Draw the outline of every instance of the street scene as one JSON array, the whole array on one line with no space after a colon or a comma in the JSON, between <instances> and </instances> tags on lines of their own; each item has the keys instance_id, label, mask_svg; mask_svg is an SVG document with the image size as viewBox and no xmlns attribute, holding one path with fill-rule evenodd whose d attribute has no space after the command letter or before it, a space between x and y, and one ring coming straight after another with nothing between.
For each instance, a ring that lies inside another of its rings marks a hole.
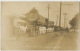
<instances>
[{"instance_id":1,"label":"street scene","mask_svg":"<svg viewBox=\"0 0 80 51\"><path fill-rule=\"evenodd\" d=\"M80 49L79 46L80 45L79 42L79 28L78 24L79 10L79 2L2 2L2 9L3 7L2 14L2 36L1 34L2 38L2 50L78 50Z\"/></svg>"}]
</instances>

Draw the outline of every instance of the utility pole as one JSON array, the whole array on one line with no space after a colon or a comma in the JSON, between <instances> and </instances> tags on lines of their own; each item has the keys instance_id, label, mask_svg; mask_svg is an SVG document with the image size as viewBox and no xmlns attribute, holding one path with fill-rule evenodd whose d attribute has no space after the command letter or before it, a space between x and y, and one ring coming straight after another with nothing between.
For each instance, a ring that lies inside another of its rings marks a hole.
<instances>
[{"instance_id":1,"label":"utility pole","mask_svg":"<svg viewBox=\"0 0 80 51\"><path fill-rule=\"evenodd\" d=\"M65 17L64 15L64 28L66 28L66 17L67 13L64 13Z\"/></svg>"},{"instance_id":2,"label":"utility pole","mask_svg":"<svg viewBox=\"0 0 80 51\"><path fill-rule=\"evenodd\" d=\"M67 5L72 6L74 4L62 4L62 2L60 2L60 13L59 24L59 30L61 26L61 11L62 5Z\"/></svg>"},{"instance_id":3,"label":"utility pole","mask_svg":"<svg viewBox=\"0 0 80 51\"><path fill-rule=\"evenodd\" d=\"M48 4L48 14L47 25L46 30L48 28L49 20L49 12L50 6L49 5L51 4Z\"/></svg>"},{"instance_id":4,"label":"utility pole","mask_svg":"<svg viewBox=\"0 0 80 51\"><path fill-rule=\"evenodd\" d=\"M56 25L57 27L58 20L58 16L57 14Z\"/></svg>"},{"instance_id":5,"label":"utility pole","mask_svg":"<svg viewBox=\"0 0 80 51\"><path fill-rule=\"evenodd\" d=\"M64 19L66 20L66 21L65 25L66 24L65 28L69 27L68 26L67 22L69 22L67 20L69 19Z\"/></svg>"},{"instance_id":6,"label":"utility pole","mask_svg":"<svg viewBox=\"0 0 80 51\"><path fill-rule=\"evenodd\" d=\"M51 4L48 4L48 22L49 20L49 12L50 6L49 5Z\"/></svg>"},{"instance_id":7,"label":"utility pole","mask_svg":"<svg viewBox=\"0 0 80 51\"><path fill-rule=\"evenodd\" d=\"M50 10L49 3L47 9L48 7L48 18L45 19L47 26L46 24L46 29L48 28L49 20L49 8ZM47 34L47 30L46 31Z\"/></svg>"},{"instance_id":8,"label":"utility pole","mask_svg":"<svg viewBox=\"0 0 80 51\"><path fill-rule=\"evenodd\" d=\"M60 2L60 14L59 23L59 27L62 27L61 26L61 12L62 2ZM59 29L60 29L61 28L59 28Z\"/></svg>"}]
</instances>

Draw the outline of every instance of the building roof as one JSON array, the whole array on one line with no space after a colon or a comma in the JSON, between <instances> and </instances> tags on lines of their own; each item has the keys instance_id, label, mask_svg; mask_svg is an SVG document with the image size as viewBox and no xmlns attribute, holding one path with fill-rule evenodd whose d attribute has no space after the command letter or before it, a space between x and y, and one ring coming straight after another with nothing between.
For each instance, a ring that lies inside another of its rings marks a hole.
<instances>
[{"instance_id":1,"label":"building roof","mask_svg":"<svg viewBox=\"0 0 80 51\"><path fill-rule=\"evenodd\" d=\"M24 17L30 21L38 21L42 23L46 22L45 21L45 17L43 17L43 16L39 14L38 10L33 7L32 10L25 14L26 17Z\"/></svg>"}]
</instances>

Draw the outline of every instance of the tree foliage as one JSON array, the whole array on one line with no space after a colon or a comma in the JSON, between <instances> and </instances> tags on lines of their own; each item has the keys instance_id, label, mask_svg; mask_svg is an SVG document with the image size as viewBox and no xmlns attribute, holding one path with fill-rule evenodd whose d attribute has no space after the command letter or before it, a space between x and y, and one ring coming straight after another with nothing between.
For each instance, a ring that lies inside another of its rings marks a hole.
<instances>
[{"instance_id":1,"label":"tree foliage","mask_svg":"<svg viewBox=\"0 0 80 51\"><path fill-rule=\"evenodd\" d=\"M73 27L77 26L78 24L78 13L72 20L71 19L69 24Z\"/></svg>"}]
</instances>

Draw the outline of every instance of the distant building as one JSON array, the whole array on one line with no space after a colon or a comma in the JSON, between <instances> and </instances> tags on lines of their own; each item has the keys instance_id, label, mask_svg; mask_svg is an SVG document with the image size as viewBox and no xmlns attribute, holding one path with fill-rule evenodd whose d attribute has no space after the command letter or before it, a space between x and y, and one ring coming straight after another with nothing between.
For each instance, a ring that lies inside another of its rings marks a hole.
<instances>
[{"instance_id":1,"label":"distant building","mask_svg":"<svg viewBox=\"0 0 80 51\"><path fill-rule=\"evenodd\" d=\"M33 32L33 34L35 34L37 30L36 29L37 29L37 26L39 26L41 24L44 25L45 22L45 17L43 17L42 15L39 14L38 10L35 9L35 8L32 8L32 10L25 14L25 17L20 17L20 20L23 20L24 22L19 22L19 24L22 24L28 26L28 28L32 28L30 29L32 33ZM35 24L36 24L36 25ZM38 24L38 25L37 24ZM37 25L37 26L36 26Z\"/></svg>"},{"instance_id":2,"label":"distant building","mask_svg":"<svg viewBox=\"0 0 80 51\"><path fill-rule=\"evenodd\" d=\"M34 8L32 8L32 10L25 14L25 17L20 17L17 19L17 23L20 27L21 25L24 26L28 26L28 27L31 31L32 32L35 34L37 30L38 32L38 27L41 26L45 26L45 20L46 18L39 14L38 10L37 10ZM53 21L49 21L47 26L49 27L53 27L54 26L54 22Z\"/></svg>"}]
</instances>

